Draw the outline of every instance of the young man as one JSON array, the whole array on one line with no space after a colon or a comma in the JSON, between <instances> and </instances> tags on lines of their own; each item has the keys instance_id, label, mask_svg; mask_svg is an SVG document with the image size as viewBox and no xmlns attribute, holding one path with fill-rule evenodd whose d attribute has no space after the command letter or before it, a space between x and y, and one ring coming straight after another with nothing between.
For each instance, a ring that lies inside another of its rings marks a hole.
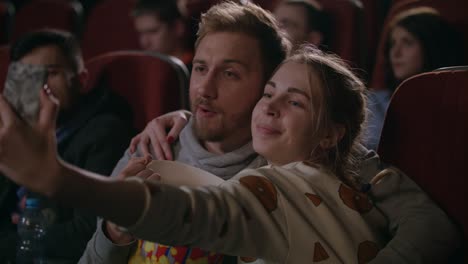
<instances>
[{"instance_id":1,"label":"young man","mask_svg":"<svg viewBox=\"0 0 468 264\"><path fill-rule=\"evenodd\" d=\"M190 63L193 56L191 50L191 46L188 42L188 31L186 21L182 18L177 6L176 1L158 0L138 0L134 7L132 13L135 28L139 36L139 41L140 45L143 50L157 52L176 57L186 64Z\"/></svg>"},{"instance_id":2,"label":"young man","mask_svg":"<svg viewBox=\"0 0 468 264\"><path fill-rule=\"evenodd\" d=\"M294 46L296 48L302 44L307 43L320 47L326 44L327 36L327 26L326 15L321 8L321 6L314 0L288 0L280 3L274 11L275 17L280 24L281 28L285 30Z\"/></svg>"},{"instance_id":3,"label":"young man","mask_svg":"<svg viewBox=\"0 0 468 264\"><path fill-rule=\"evenodd\" d=\"M64 160L79 167L106 175L111 172L119 158L119 153L125 149L132 135L131 122L131 111L124 103L104 89L95 88L88 95L84 95L79 92L85 84L87 74L78 44L74 37L69 33L57 31L44 30L27 34L18 40L11 48L11 61L29 64L46 66L48 71L47 84L52 94L56 96L60 104L60 109L58 114L56 135L59 155ZM96 216L89 212L62 207L44 200L49 214L53 219L44 242L47 258L62 263L76 263L84 251L87 242L91 237L96 227ZM0 236L0 261L6 254L13 261L15 256L16 230L9 230L13 233L8 240L4 240L7 236ZM2 246L4 242L13 249L9 251Z\"/></svg>"},{"instance_id":4,"label":"young man","mask_svg":"<svg viewBox=\"0 0 468 264\"><path fill-rule=\"evenodd\" d=\"M247 32L215 27L211 33L203 34L203 28L197 46L191 83L191 92L194 114L194 119L183 131L175 148L176 159L208 170L215 174L226 177L245 167L257 165L255 155L250 146L249 121L240 117L249 115L252 109L245 106L256 96L261 94L262 86L269 77L272 70L279 62L267 60L272 57L265 54L275 54L273 46L280 46L281 38L272 31L276 26L266 30L271 33L264 35L250 24ZM443 212L434 205L413 182L407 178L393 179L399 191L395 193L387 190L385 186L373 190L371 194L378 208L388 217L390 234L395 236L375 259L373 263L406 263L443 262L445 257L458 246L457 233ZM4 102L0 100L1 117L0 130L0 149L9 155L0 155L0 169L9 173L14 180L39 189L44 183L36 182L27 174L40 162L48 173L43 175L42 179L55 179L47 175L62 175L67 179L91 180L88 178L67 177L67 175L90 175L85 172L73 169L55 160L54 152L42 147L30 146L32 141L24 135L31 133L42 142L46 142L44 132L28 129L16 119ZM114 230L104 222L88 245L87 254L81 259L82 263L127 263L129 254L133 254L127 244L121 246L113 243L109 238ZM102 215L110 217L120 214L127 218L119 224L131 225L139 218L135 215L125 214L127 208L143 208L144 204L128 203L123 195L116 200L110 201ZM248 5L229 8L232 4L225 4L213 8L204 17L205 23L211 18L221 21L238 23L231 14L243 14L252 7ZM366 160L360 175L364 181L368 181L384 168L376 155L363 149L363 156ZM73 196L61 193L49 193L65 202L73 202ZM21 162L26 157L30 160L35 157L33 164L26 168L20 166ZM143 201L144 193L135 185L134 197ZM93 203L82 201L78 202L74 201L75 205L93 208ZM157 261L151 246L146 247L149 251L150 261ZM51 104L45 104L43 111L46 115L52 109ZM258 19L268 17L263 11L254 16ZM214 36L222 41L220 47L216 46L217 41L213 41ZM120 164L125 164L130 155L127 153ZM428 233L426 226L438 226ZM48 127L46 123L40 121L39 128ZM176 250L166 250L171 258ZM231 122L226 117L236 117L236 122ZM123 166L118 166L113 174L117 174ZM123 240L135 246L135 241ZM117 182L114 193L120 190ZM242 93L237 96L236 89L240 89ZM220 16L214 16L215 11L219 11ZM261 70L251 67L261 65ZM255 87L245 81L256 83ZM267 46L257 44L267 42ZM17 150L13 145L22 148ZM261 76L254 78L252 74Z\"/></svg>"}]
</instances>

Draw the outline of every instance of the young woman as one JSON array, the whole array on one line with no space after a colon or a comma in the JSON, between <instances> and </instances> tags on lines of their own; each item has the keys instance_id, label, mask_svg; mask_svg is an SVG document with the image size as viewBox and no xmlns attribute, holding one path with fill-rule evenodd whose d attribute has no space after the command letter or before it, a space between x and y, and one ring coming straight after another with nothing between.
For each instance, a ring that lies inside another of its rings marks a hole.
<instances>
[{"instance_id":1,"label":"young woman","mask_svg":"<svg viewBox=\"0 0 468 264\"><path fill-rule=\"evenodd\" d=\"M11 174L13 180L30 188L71 205L91 209L126 229L137 237L172 245L189 245L237 256L244 262L275 263L307 263L323 261L330 262L365 263L372 259L386 242L381 230L386 230L386 221L362 190L367 189L352 177L360 163L354 157L366 111L366 103L363 83L336 58L306 47L282 63L266 86L262 99L257 103L252 116L252 129L253 145L256 151L268 160L269 165L258 169L245 170L218 186L193 188L169 186L146 180L115 181L73 168L53 158L41 158L41 164L46 172L34 175L18 172ZM130 163L126 171L131 171L136 167L144 168L140 159ZM53 142L40 152L44 157L44 152L53 153ZM51 104L46 104L44 111L53 112ZM131 172L140 175L147 173L143 170ZM96 194L89 200L89 193Z\"/></svg>"},{"instance_id":2,"label":"young woman","mask_svg":"<svg viewBox=\"0 0 468 264\"><path fill-rule=\"evenodd\" d=\"M409 9L401 13L390 23L390 32L385 51L386 57L385 65L387 70L386 75L386 87L372 87L374 88L382 88L378 90L372 90L369 95L369 108L370 112L366 135L366 146L370 149L376 149L378 145L385 114L392 95L399 84L406 79L415 75L443 67L463 65L464 61L464 46L461 36L440 16L436 10L428 7Z\"/></svg>"}]
</instances>

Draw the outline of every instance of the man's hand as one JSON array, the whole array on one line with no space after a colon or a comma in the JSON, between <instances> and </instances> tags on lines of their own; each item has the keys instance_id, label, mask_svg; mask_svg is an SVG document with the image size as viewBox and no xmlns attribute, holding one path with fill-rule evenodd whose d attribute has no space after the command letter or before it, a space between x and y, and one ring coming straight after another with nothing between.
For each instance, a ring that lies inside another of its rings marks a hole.
<instances>
[{"instance_id":1,"label":"man's hand","mask_svg":"<svg viewBox=\"0 0 468 264\"><path fill-rule=\"evenodd\" d=\"M124 232L119 229L119 226L109 221L105 221L105 232L104 232L108 238L109 239L115 244L120 245L125 245L135 240L135 239L131 234Z\"/></svg>"},{"instance_id":2,"label":"man's hand","mask_svg":"<svg viewBox=\"0 0 468 264\"><path fill-rule=\"evenodd\" d=\"M32 127L18 117L13 111L7 101L0 94L0 169L5 175L18 184L24 186L30 190L50 196L54 194L58 189L62 167L61 163L57 157L55 134L55 125L58 108L58 100L50 94L46 94L46 90L40 90L40 99L41 107L37 123Z\"/></svg>"}]
</instances>

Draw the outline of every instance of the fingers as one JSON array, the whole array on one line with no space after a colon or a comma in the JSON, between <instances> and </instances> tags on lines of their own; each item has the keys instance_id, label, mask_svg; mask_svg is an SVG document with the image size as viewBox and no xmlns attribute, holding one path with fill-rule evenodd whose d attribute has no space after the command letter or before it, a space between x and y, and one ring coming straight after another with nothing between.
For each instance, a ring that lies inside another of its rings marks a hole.
<instances>
[{"instance_id":1,"label":"fingers","mask_svg":"<svg viewBox=\"0 0 468 264\"><path fill-rule=\"evenodd\" d=\"M168 134L168 142L171 144L177 139L180 134L182 130L187 124L188 120L184 117L182 117L180 118L175 120L174 125L171 129Z\"/></svg>"},{"instance_id":2,"label":"fingers","mask_svg":"<svg viewBox=\"0 0 468 264\"><path fill-rule=\"evenodd\" d=\"M159 181L157 182L161 181L161 176L157 173L153 172L147 179L147 180L152 181Z\"/></svg>"},{"instance_id":3,"label":"fingers","mask_svg":"<svg viewBox=\"0 0 468 264\"><path fill-rule=\"evenodd\" d=\"M144 131L140 135L138 145L145 153L149 153L148 147L149 143L147 140L150 141L155 155L158 160L173 160L173 153L170 145L173 143L187 123L191 115L190 111L180 110L166 114L154 119L148 123ZM169 134L166 133L166 128L171 128ZM132 142L138 140L132 140Z\"/></svg>"},{"instance_id":4,"label":"fingers","mask_svg":"<svg viewBox=\"0 0 468 264\"><path fill-rule=\"evenodd\" d=\"M172 151L171 146L170 148L170 143L174 142L173 141L173 139L169 138L169 139L162 139L164 140L161 145L163 153L164 156L166 160L173 160ZM169 142L169 140L170 139L173 142Z\"/></svg>"},{"instance_id":5,"label":"fingers","mask_svg":"<svg viewBox=\"0 0 468 264\"><path fill-rule=\"evenodd\" d=\"M151 153L148 146L150 144L150 140L147 134L142 134L142 139L140 145L140 149L144 157L150 157L151 155Z\"/></svg>"},{"instance_id":6,"label":"fingers","mask_svg":"<svg viewBox=\"0 0 468 264\"><path fill-rule=\"evenodd\" d=\"M192 117L192 113L190 111L186 110L181 110L177 111L179 112L181 117L185 120L186 120L186 124L191 117Z\"/></svg>"},{"instance_id":7,"label":"fingers","mask_svg":"<svg viewBox=\"0 0 468 264\"><path fill-rule=\"evenodd\" d=\"M0 94L0 123L2 126L2 127L6 126L10 126L11 124L17 120L16 114L13 111L10 105L5 99L2 94L1 96Z\"/></svg>"},{"instance_id":8,"label":"fingers","mask_svg":"<svg viewBox=\"0 0 468 264\"><path fill-rule=\"evenodd\" d=\"M131 234L123 232L119 229L117 225L109 221L106 221L105 229L107 234L111 241L115 244L122 245L127 244L133 241L135 239L134 238Z\"/></svg>"},{"instance_id":9,"label":"fingers","mask_svg":"<svg viewBox=\"0 0 468 264\"><path fill-rule=\"evenodd\" d=\"M138 158L133 158L129 161L127 165L121 172L118 176L117 178L120 179L124 179L128 177L137 175L140 172L146 169L146 165L151 161L151 159L147 157L136 157Z\"/></svg>"},{"instance_id":10,"label":"fingers","mask_svg":"<svg viewBox=\"0 0 468 264\"><path fill-rule=\"evenodd\" d=\"M58 113L59 103L57 99L49 92L51 90L41 89L40 94L40 100L41 106L38 120L37 125L40 130L51 130L55 131L56 120Z\"/></svg>"},{"instance_id":11,"label":"fingers","mask_svg":"<svg viewBox=\"0 0 468 264\"><path fill-rule=\"evenodd\" d=\"M165 142L167 142L167 144L163 144L163 149L166 157L170 160L172 160L172 150L169 145L176 141L182 130L187 124L190 117L191 113L187 111L180 111L178 118L175 118L174 121L173 125L169 132Z\"/></svg>"},{"instance_id":12,"label":"fingers","mask_svg":"<svg viewBox=\"0 0 468 264\"><path fill-rule=\"evenodd\" d=\"M157 159L160 160L165 160L166 158L164 154L162 146L161 146L165 140L166 134L163 127L162 127L157 119L155 119L149 123L147 129L148 134L150 138L151 144L152 146Z\"/></svg>"},{"instance_id":13,"label":"fingers","mask_svg":"<svg viewBox=\"0 0 468 264\"><path fill-rule=\"evenodd\" d=\"M160 181L161 178L159 174L149 169L145 169L138 173L136 176L144 180L147 180Z\"/></svg>"},{"instance_id":14,"label":"fingers","mask_svg":"<svg viewBox=\"0 0 468 264\"><path fill-rule=\"evenodd\" d=\"M141 139L141 133L132 138L131 142L130 143L129 150L131 154L134 154L139 143Z\"/></svg>"}]
</instances>

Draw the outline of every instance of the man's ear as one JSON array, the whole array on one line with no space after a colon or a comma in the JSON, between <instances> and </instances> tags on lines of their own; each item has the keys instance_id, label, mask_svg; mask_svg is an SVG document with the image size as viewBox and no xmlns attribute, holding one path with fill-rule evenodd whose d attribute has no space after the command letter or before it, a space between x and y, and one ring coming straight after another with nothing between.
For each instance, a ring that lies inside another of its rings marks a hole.
<instances>
[{"instance_id":1,"label":"man's ear","mask_svg":"<svg viewBox=\"0 0 468 264\"><path fill-rule=\"evenodd\" d=\"M333 129L331 129L326 137L320 141L320 147L325 150L335 147L341 140L344 136L346 132L346 128L342 125L341 124L337 124L335 125L334 125Z\"/></svg>"},{"instance_id":2,"label":"man's ear","mask_svg":"<svg viewBox=\"0 0 468 264\"><path fill-rule=\"evenodd\" d=\"M318 47L322 44L323 40L323 34L321 32L313 30L314 31L309 32L307 37L307 41L312 44Z\"/></svg>"}]
</instances>

